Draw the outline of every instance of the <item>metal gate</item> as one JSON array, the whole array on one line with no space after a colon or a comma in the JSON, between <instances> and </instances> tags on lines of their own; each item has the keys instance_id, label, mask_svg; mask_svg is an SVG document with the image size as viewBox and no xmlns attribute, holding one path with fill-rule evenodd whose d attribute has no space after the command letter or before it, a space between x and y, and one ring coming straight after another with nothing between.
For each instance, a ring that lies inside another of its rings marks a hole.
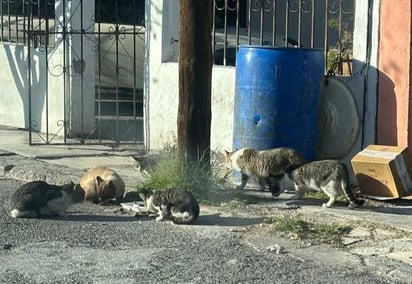
<instances>
[{"instance_id":1,"label":"metal gate","mask_svg":"<svg viewBox=\"0 0 412 284\"><path fill-rule=\"evenodd\" d=\"M326 58L326 68L331 68L336 58L336 74L352 75L351 63L355 9L355 0L214 0L213 48L215 59L215 64L234 66L236 51L240 45L254 45L299 47L324 49Z\"/></svg>"},{"instance_id":2,"label":"metal gate","mask_svg":"<svg viewBox=\"0 0 412 284\"><path fill-rule=\"evenodd\" d=\"M21 56L27 59L27 64L16 64L16 68L27 67L27 72L20 72L27 75L27 89L22 86L28 93L28 115L30 144L136 144L144 145L144 130L143 83L145 28L144 18L145 8L145 1L137 0L97 0L93 1L79 0L2 0L1 5L1 42L10 45L14 53L21 52Z\"/></svg>"}]
</instances>

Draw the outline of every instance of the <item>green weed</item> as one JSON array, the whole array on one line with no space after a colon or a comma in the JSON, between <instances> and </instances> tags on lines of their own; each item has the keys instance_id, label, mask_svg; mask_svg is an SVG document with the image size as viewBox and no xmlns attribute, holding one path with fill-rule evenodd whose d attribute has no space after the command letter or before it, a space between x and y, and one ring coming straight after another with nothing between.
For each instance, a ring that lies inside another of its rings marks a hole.
<instances>
[{"instance_id":1,"label":"green weed","mask_svg":"<svg viewBox=\"0 0 412 284\"><path fill-rule=\"evenodd\" d=\"M225 181L216 174L219 170L220 165L212 159L209 165L208 162L204 157L200 157L198 161L189 162L184 165L180 160L176 148L168 148L158 154L157 163L149 169L148 176L136 190L140 191L144 190L147 191L164 190L169 188L178 186L183 187L191 191L199 201L210 201L216 192L221 191L225 188Z\"/></svg>"},{"instance_id":2,"label":"green weed","mask_svg":"<svg viewBox=\"0 0 412 284\"><path fill-rule=\"evenodd\" d=\"M317 223L305 220L305 219L298 215L299 216L287 216L274 220L272 220L273 230L277 232L281 232L290 236L291 238L301 240L305 240L309 241L313 243L325 243L338 246L342 246L342 236L349 233L353 228L350 226L346 225Z\"/></svg>"},{"instance_id":3,"label":"green weed","mask_svg":"<svg viewBox=\"0 0 412 284\"><path fill-rule=\"evenodd\" d=\"M324 192L320 191L318 191L310 190L306 192L304 196L306 197L304 198L310 198L322 200L324 199L328 199L327 195Z\"/></svg>"}]
</instances>

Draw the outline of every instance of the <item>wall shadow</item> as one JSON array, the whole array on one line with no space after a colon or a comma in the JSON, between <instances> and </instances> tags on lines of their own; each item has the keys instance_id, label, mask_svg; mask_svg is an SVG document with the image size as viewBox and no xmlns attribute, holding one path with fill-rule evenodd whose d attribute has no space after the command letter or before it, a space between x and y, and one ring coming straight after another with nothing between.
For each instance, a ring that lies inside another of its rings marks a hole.
<instances>
[{"instance_id":1,"label":"wall shadow","mask_svg":"<svg viewBox=\"0 0 412 284\"><path fill-rule=\"evenodd\" d=\"M390 78L382 71L378 70L378 84L377 107L377 127L376 138L378 144L391 145L395 146L399 144L398 137L398 127L397 122L399 118L397 109L398 105L406 104L409 102L397 102L397 98L395 92L395 85L391 78ZM394 66L395 70L397 68Z\"/></svg>"},{"instance_id":2,"label":"wall shadow","mask_svg":"<svg viewBox=\"0 0 412 284\"><path fill-rule=\"evenodd\" d=\"M45 52L38 49L31 49L29 59L28 46L16 45L11 48L10 44L3 44L7 59L16 88L20 96L23 105L24 115L24 128L39 131L41 130L42 120L42 116L46 95L46 86L47 82L46 75L47 77ZM29 89L31 94L31 104L29 97ZM31 78L31 83L29 80L29 73ZM30 62L30 71L29 68L29 60Z\"/></svg>"},{"instance_id":3,"label":"wall shadow","mask_svg":"<svg viewBox=\"0 0 412 284\"><path fill-rule=\"evenodd\" d=\"M378 200L378 202L382 202L382 206L372 207L366 208L369 210L375 212L387 214L406 215L412 215L412 200L406 199L401 199L397 198L399 199L393 199L382 201Z\"/></svg>"},{"instance_id":4,"label":"wall shadow","mask_svg":"<svg viewBox=\"0 0 412 284\"><path fill-rule=\"evenodd\" d=\"M368 210L379 213L387 214L404 215L412 215L412 202L410 203L411 207L382 207L372 208L368 208Z\"/></svg>"}]
</instances>

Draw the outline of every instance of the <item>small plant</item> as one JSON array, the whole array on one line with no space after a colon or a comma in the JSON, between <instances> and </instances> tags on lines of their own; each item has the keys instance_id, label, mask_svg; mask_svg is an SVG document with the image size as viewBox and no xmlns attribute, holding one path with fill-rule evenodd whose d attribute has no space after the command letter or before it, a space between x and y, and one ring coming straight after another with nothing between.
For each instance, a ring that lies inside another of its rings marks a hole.
<instances>
[{"instance_id":1,"label":"small plant","mask_svg":"<svg viewBox=\"0 0 412 284\"><path fill-rule=\"evenodd\" d=\"M338 246L342 246L342 236L349 233L352 229L352 227L345 225L316 223L305 220L300 216L287 216L272 221L273 229L278 232L287 233L290 237L301 240L308 240L312 242L319 243L325 243Z\"/></svg>"},{"instance_id":2,"label":"small plant","mask_svg":"<svg viewBox=\"0 0 412 284\"><path fill-rule=\"evenodd\" d=\"M158 154L156 159L157 161L155 165L150 167L147 172L148 176L137 189L140 191L143 189L147 191L151 191L170 188L179 184L180 176L181 175L179 167L177 154L175 149L168 148Z\"/></svg>"},{"instance_id":3,"label":"small plant","mask_svg":"<svg viewBox=\"0 0 412 284\"><path fill-rule=\"evenodd\" d=\"M219 169L217 162L212 159L209 166L207 163L207 158L201 156L197 161L188 162L185 166L180 160L177 151L176 147L170 147L159 153L157 160L157 164L148 171L148 178L136 189L139 191L146 190L144 191L164 190L168 188L179 186L183 187L191 191L199 201L209 201L212 194L225 188L225 183L223 179L217 177L216 173Z\"/></svg>"},{"instance_id":4,"label":"small plant","mask_svg":"<svg viewBox=\"0 0 412 284\"><path fill-rule=\"evenodd\" d=\"M345 13L346 15L346 20L339 19L336 15L328 19L329 32L336 32L339 36L338 40L333 44L329 44L327 52L327 71L332 71L342 75L353 75L349 72L352 68L352 64L351 57L352 59L353 37L353 27L351 23L353 23L353 15ZM342 65L347 64L346 70ZM343 69L339 70L339 65Z\"/></svg>"},{"instance_id":5,"label":"small plant","mask_svg":"<svg viewBox=\"0 0 412 284\"><path fill-rule=\"evenodd\" d=\"M339 50L335 48L332 48L328 50L327 57L327 70L331 69L333 66L335 60L339 53Z\"/></svg>"},{"instance_id":6,"label":"small plant","mask_svg":"<svg viewBox=\"0 0 412 284\"><path fill-rule=\"evenodd\" d=\"M323 191L307 190L309 191L305 192L305 198L310 199L320 200L325 202L330 199L329 198ZM336 199L335 203L336 205L347 206L348 202L345 196L341 195L339 196L337 196Z\"/></svg>"},{"instance_id":7,"label":"small plant","mask_svg":"<svg viewBox=\"0 0 412 284\"><path fill-rule=\"evenodd\" d=\"M305 193L305 197L308 198L319 199L321 200L326 199L328 198L326 194L324 192L320 191L309 190Z\"/></svg>"}]
</instances>

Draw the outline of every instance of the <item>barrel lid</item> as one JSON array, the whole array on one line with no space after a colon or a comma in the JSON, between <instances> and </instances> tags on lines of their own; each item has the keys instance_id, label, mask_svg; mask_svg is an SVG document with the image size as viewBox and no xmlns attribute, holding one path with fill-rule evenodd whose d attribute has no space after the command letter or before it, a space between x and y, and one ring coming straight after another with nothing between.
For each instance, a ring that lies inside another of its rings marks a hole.
<instances>
[{"instance_id":1,"label":"barrel lid","mask_svg":"<svg viewBox=\"0 0 412 284\"><path fill-rule=\"evenodd\" d=\"M318 156L319 159L341 159L350 152L356 142L360 129L360 121L355 101L352 92L339 78L333 77L325 80L325 84L323 84L320 96L320 108Z\"/></svg>"},{"instance_id":2,"label":"barrel lid","mask_svg":"<svg viewBox=\"0 0 412 284\"><path fill-rule=\"evenodd\" d=\"M324 52L324 49L320 48L307 48L294 46L290 45L286 46L282 46L262 45L253 45L240 44L238 49L265 49L269 50L286 51L305 52Z\"/></svg>"}]
</instances>

